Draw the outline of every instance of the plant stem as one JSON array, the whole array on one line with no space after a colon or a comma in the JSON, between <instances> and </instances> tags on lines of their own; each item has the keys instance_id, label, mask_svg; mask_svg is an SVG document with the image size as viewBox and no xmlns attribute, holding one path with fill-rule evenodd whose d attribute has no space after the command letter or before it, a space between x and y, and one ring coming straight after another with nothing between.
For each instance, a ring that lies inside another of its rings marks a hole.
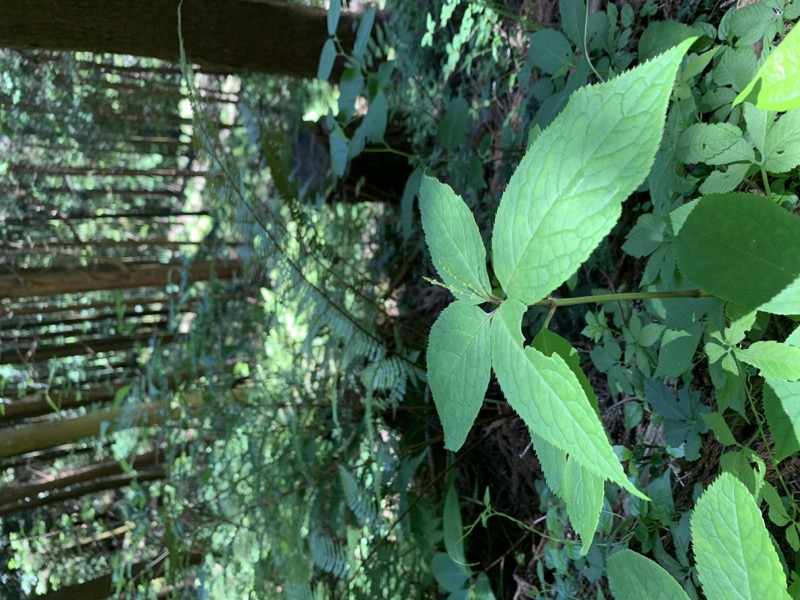
<instances>
[{"instance_id":1,"label":"plant stem","mask_svg":"<svg viewBox=\"0 0 800 600\"><path fill-rule=\"evenodd\" d=\"M764 166L762 164L761 169L761 173L764 186L766 195L771 198L771 193L768 179L766 170Z\"/></svg>"},{"instance_id":2,"label":"plant stem","mask_svg":"<svg viewBox=\"0 0 800 600\"><path fill-rule=\"evenodd\" d=\"M554 308L568 306L606 302L632 300L640 300L656 298L698 298L712 295L698 289L692 290L670 291L639 292L604 294L566 298L547 298L533 304L539 306L546 306Z\"/></svg>"}]
</instances>

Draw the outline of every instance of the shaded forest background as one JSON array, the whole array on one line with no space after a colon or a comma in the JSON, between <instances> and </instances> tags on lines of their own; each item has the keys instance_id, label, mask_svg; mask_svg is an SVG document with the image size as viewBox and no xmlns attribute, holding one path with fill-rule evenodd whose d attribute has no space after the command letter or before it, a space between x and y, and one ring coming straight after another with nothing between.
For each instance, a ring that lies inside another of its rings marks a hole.
<instances>
[{"instance_id":1,"label":"shaded forest background","mask_svg":"<svg viewBox=\"0 0 800 600\"><path fill-rule=\"evenodd\" d=\"M0 597L5 598L265 598L602 597L609 592L601 574L610 545L580 556L562 504L547 489L526 428L493 382L466 446L456 455L443 450L441 429L425 378L424 357L429 326L450 299L448 291L425 280L434 276L414 201L424 169L449 182L472 208L485 237L508 177L529 145L529 132L547 125L578 86L597 80L589 65L609 76L634 64L638 39L652 20L719 22L726 8L711 2L590 2L589 13L603 14L606 26L561 66L530 51L529 35L560 24L582 2L514 1L346 2L340 12L317 3L198 0L129 2L44 0L33 11L25 2L6 5L0 25L0 505ZM659 432L627 405L626 361L616 355L613 370L587 366L607 429L619 444L633 446L658 479L670 468L647 449ZM644 259L624 253L625 236L642 211L639 200L627 204L621 222L594 261L569 281L570 291L637 288ZM560 311L552 327L575 337L584 360L598 340L581 336L586 308ZM447 574L440 555L464 519L467 573ZM634 519L621 503L608 509L608 530L635 532ZM713 461L688 468L694 481L705 481ZM657 515L636 536L659 535ZM692 491L676 492L676 503L689 502ZM529 315L533 332L545 313Z\"/></svg>"}]
</instances>

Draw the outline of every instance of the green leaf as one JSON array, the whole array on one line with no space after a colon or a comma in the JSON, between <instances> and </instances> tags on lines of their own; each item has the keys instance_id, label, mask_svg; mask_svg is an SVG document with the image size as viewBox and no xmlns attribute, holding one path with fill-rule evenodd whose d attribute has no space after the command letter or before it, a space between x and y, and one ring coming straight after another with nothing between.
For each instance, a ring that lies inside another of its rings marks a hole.
<instances>
[{"instance_id":1,"label":"green leaf","mask_svg":"<svg viewBox=\"0 0 800 600\"><path fill-rule=\"evenodd\" d=\"M648 256L654 252L663 242L664 223L661 219L657 219L652 213L646 213L641 215L634 226L627 235L626 241L622 247L623 251L631 256L638 257Z\"/></svg>"},{"instance_id":2,"label":"green leaf","mask_svg":"<svg viewBox=\"0 0 800 600\"><path fill-rule=\"evenodd\" d=\"M356 58L361 59L365 53L372 30L376 13L376 6L372 5L363 15L360 20L353 48L353 54Z\"/></svg>"},{"instance_id":3,"label":"green leaf","mask_svg":"<svg viewBox=\"0 0 800 600\"><path fill-rule=\"evenodd\" d=\"M338 106L340 119L343 118L348 119L352 116L355 109L355 104L358 97L364 89L364 79L360 69L350 68L346 68L342 75L338 86L339 90Z\"/></svg>"},{"instance_id":4,"label":"green leaf","mask_svg":"<svg viewBox=\"0 0 800 600\"><path fill-rule=\"evenodd\" d=\"M387 122L387 104L386 97L383 91L379 91L370 104L367 112L353 137L355 138L361 136L364 140L374 143L382 142L385 133Z\"/></svg>"},{"instance_id":5,"label":"green leaf","mask_svg":"<svg viewBox=\"0 0 800 600\"><path fill-rule=\"evenodd\" d=\"M672 20L658 20L650 23L640 37L638 44L638 56L640 62L647 60L677 45L687 39L696 36L700 33L694 27Z\"/></svg>"},{"instance_id":6,"label":"green leaf","mask_svg":"<svg viewBox=\"0 0 800 600\"><path fill-rule=\"evenodd\" d=\"M509 298L531 304L541 299L566 280L585 260L618 220L622 201L646 178L661 139L667 103L678 66L692 40L688 40L672 50L605 83L580 89L573 94L565 108L526 153L503 194L495 221L492 242L492 255L496 275Z\"/></svg>"},{"instance_id":7,"label":"green leaf","mask_svg":"<svg viewBox=\"0 0 800 600\"><path fill-rule=\"evenodd\" d=\"M445 308L432 326L429 336L427 356L428 380L436 407L444 428L445 447L456 452L462 445L480 409L489 382L491 360L490 331L489 322L493 316L474 306L456 300Z\"/></svg>"},{"instance_id":8,"label":"green leaf","mask_svg":"<svg viewBox=\"0 0 800 600\"><path fill-rule=\"evenodd\" d=\"M472 589L475 595L473 600L497 600L492 590L490 581L486 573L482 572L477 575L476 582Z\"/></svg>"},{"instance_id":9,"label":"green leaf","mask_svg":"<svg viewBox=\"0 0 800 600\"><path fill-rule=\"evenodd\" d=\"M775 444L775 459L780 461L800 450L800 383L796 381L780 381L776 379L767 379L764 386L764 411L772 438Z\"/></svg>"},{"instance_id":10,"label":"green leaf","mask_svg":"<svg viewBox=\"0 0 800 600\"><path fill-rule=\"evenodd\" d=\"M317 78L321 80L326 80L330 77L336 56L336 50L334 41L331 39L327 39L323 46L317 73Z\"/></svg>"},{"instance_id":11,"label":"green leaf","mask_svg":"<svg viewBox=\"0 0 800 600\"><path fill-rule=\"evenodd\" d=\"M722 415L716 412L702 414L701 416L709 428L714 434L717 441L724 445L735 445L736 441L733 434Z\"/></svg>"},{"instance_id":12,"label":"green leaf","mask_svg":"<svg viewBox=\"0 0 800 600\"><path fill-rule=\"evenodd\" d=\"M574 55L572 47L561 32L551 29L542 29L533 33L529 37L529 48L528 53L529 61L547 74L553 75L565 73L574 63Z\"/></svg>"},{"instance_id":13,"label":"green leaf","mask_svg":"<svg viewBox=\"0 0 800 600\"><path fill-rule=\"evenodd\" d=\"M453 150L461 141L465 134L467 125L469 105L465 99L461 97L456 97L450 101L444 115L437 128L437 139L442 146L447 150Z\"/></svg>"},{"instance_id":14,"label":"green leaf","mask_svg":"<svg viewBox=\"0 0 800 600\"><path fill-rule=\"evenodd\" d=\"M770 379L766 379L763 394L763 398L765 414L775 448L776 460L780 461L800 451L800 382L790 382Z\"/></svg>"},{"instance_id":15,"label":"green leaf","mask_svg":"<svg viewBox=\"0 0 800 600\"><path fill-rule=\"evenodd\" d=\"M673 577L663 568L652 560L625 548L611 556L608 561L608 577L611 590L617 600L689 600L688 596Z\"/></svg>"},{"instance_id":16,"label":"green leaf","mask_svg":"<svg viewBox=\"0 0 800 600\"><path fill-rule=\"evenodd\" d=\"M683 330L666 329L662 338L655 375L655 377L679 377L691 368L692 360L703 329L701 324L697 323Z\"/></svg>"},{"instance_id":17,"label":"green leaf","mask_svg":"<svg viewBox=\"0 0 800 600\"><path fill-rule=\"evenodd\" d=\"M718 62L712 72L713 79L718 86L730 86L735 91L742 90L750 80L755 72L757 60L753 49L749 46L743 46L736 48L726 47L723 51Z\"/></svg>"},{"instance_id":18,"label":"green leaf","mask_svg":"<svg viewBox=\"0 0 800 600\"><path fill-rule=\"evenodd\" d=\"M567 453L587 469L602 478L608 478L638 497L645 497L628 480L616 456L607 439L601 423L574 374L559 355L547 357L534 348L523 348L523 337L520 329L522 317L527 307L518 301L507 300L497 310L491 325L492 366L510 405L520 416L532 432Z\"/></svg>"},{"instance_id":19,"label":"green leaf","mask_svg":"<svg viewBox=\"0 0 800 600\"><path fill-rule=\"evenodd\" d=\"M570 522L576 533L580 536L582 543L580 554L585 556L590 547L599 522L599 518L603 503L604 487L603 488L604 479L585 468L571 455L566 462L565 473L565 484L563 488L563 494Z\"/></svg>"},{"instance_id":20,"label":"green leaf","mask_svg":"<svg viewBox=\"0 0 800 600\"><path fill-rule=\"evenodd\" d=\"M551 444L531 431L532 443L544 475L548 487L555 494L563 498L563 492L562 488L566 477L565 473L567 460L566 453L562 450Z\"/></svg>"},{"instance_id":21,"label":"green leaf","mask_svg":"<svg viewBox=\"0 0 800 600\"><path fill-rule=\"evenodd\" d=\"M735 163L727 166L726 171L714 171L708 177L698 188L701 194L706 195L730 192L734 190L745 178L749 170L752 165L748 163Z\"/></svg>"},{"instance_id":22,"label":"green leaf","mask_svg":"<svg viewBox=\"0 0 800 600\"><path fill-rule=\"evenodd\" d=\"M745 100L752 102L758 107L766 110L783 111L800 107L800 32L794 27L777 47L769 54L753 78L735 99L734 105Z\"/></svg>"},{"instance_id":23,"label":"green leaf","mask_svg":"<svg viewBox=\"0 0 800 600\"><path fill-rule=\"evenodd\" d=\"M454 592L462 589L469 577L469 573L464 565L457 563L447 554L442 552L437 552L433 558L431 568L433 574L438 584L447 592Z\"/></svg>"},{"instance_id":24,"label":"green leaf","mask_svg":"<svg viewBox=\"0 0 800 600\"><path fill-rule=\"evenodd\" d=\"M789 599L786 589L786 579L777 554L767 531L760 511L748 489L730 473L722 473L698 500L691 518L692 542L698 575L705 594L710 600L727 600L731 598L756 599Z\"/></svg>"},{"instance_id":25,"label":"green leaf","mask_svg":"<svg viewBox=\"0 0 800 600\"><path fill-rule=\"evenodd\" d=\"M457 563L463 566L469 572L469 568L466 565L466 561L463 541L464 535L458 497L454 484L451 482L445 497L443 513L443 537L444 545L448 555Z\"/></svg>"},{"instance_id":26,"label":"green leaf","mask_svg":"<svg viewBox=\"0 0 800 600\"><path fill-rule=\"evenodd\" d=\"M765 500L768 506L768 514L769 518L772 522L780 527L785 526L791 519L782 501L780 496L774 486L768 482L764 482L761 491L762 498Z\"/></svg>"},{"instance_id":27,"label":"green leaf","mask_svg":"<svg viewBox=\"0 0 800 600\"><path fill-rule=\"evenodd\" d=\"M760 341L752 344L747 349L736 349L736 355L738 359L759 369L761 376L784 381L795 381L800 379L800 349L791 345L774 341Z\"/></svg>"},{"instance_id":28,"label":"green leaf","mask_svg":"<svg viewBox=\"0 0 800 600\"><path fill-rule=\"evenodd\" d=\"M423 176L419 196L420 208L423 228L434 266L445 284L457 298L471 304L478 304L487 300L492 294L486 267L486 252L477 225L471 212L461 198L448 186L429 176Z\"/></svg>"},{"instance_id":29,"label":"green leaf","mask_svg":"<svg viewBox=\"0 0 800 600\"><path fill-rule=\"evenodd\" d=\"M327 30L329 36L335 36L340 16L341 6L340 0L330 0L329 7L327 13Z\"/></svg>"},{"instance_id":30,"label":"green leaf","mask_svg":"<svg viewBox=\"0 0 800 600\"><path fill-rule=\"evenodd\" d=\"M677 158L682 162L688 164L702 163L712 165L721 165L736 162L755 162L755 155L751 146L744 138L743 133L739 128L728 123L698 123L689 127L682 133L676 146Z\"/></svg>"},{"instance_id":31,"label":"green leaf","mask_svg":"<svg viewBox=\"0 0 800 600\"><path fill-rule=\"evenodd\" d=\"M772 173L782 173L790 171L800 163L800 110L792 110L783 115L779 120L772 125L766 138L764 151L765 161L765 168Z\"/></svg>"},{"instance_id":32,"label":"green leaf","mask_svg":"<svg viewBox=\"0 0 800 600\"><path fill-rule=\"evenodd\" d=\"M583 0L559 0L559 8L561 27L568 38L578 47L583 47L584 34L586 19L586 6Z\"/></svg>"},{"instance_id":33,"label":"green leaf","mask_svg":"<svg viewBox=\"0 0 800 600\"><path fill-rule=\"evenodd\" d=\"M588 551L598 524L603 501L603 479L585 468L572 458L568 459L565 452L535 434L531 433L533 445L543 471L546 482L551 491L565 501L568 515L573 528L582 540L581 554L585 556Z\"/></svg>"},{"instance_id":34,"label":"green leaf","mask_svg":"<svg viewBox=\"0 0 800 600\"><path fill-rule=\"evenodd\" d=\"M754 308L780 314L800 314L800 243L800 219L778 206L766 197L740 193L710 195L702 198L695 204L678 232L673 244L673 251L679 268L685 277L695 285L719 297L750 309Z\"/></svg>"},{"instance_id":35,"label":"green leaf","mask_svg":"<svg viewBox=\"0 0 800 600\"><path fill-rule=\"evenodd\" d=\"M330 135L330 145L331 167L336 176L343 176L347 165L348 155L348 141L341 129L337 126Z\"/></svg>"},{"instance_id":36,"label":"green leaf","mask_svg":"<svg viewBox=\"0 0 800 600\"><path fill-rule=\"evenodd\" d=\"M563 337L543 327L531 342L531 347L536 349L546 356L551 356L556 353L565 361L577 378L595 412L599 415L599 408L597 398L587 377L580 366L580 357L576 349Z\"/></svg>"},{"instance_id":37,"label":"green leaf","mask_svg":"<svg viewBox=\"0 0 800 600\"><path fill-rule=\"evenodd\" d=\"M758 2L738 7L733 7L724 15L719 27L719 39L730 41L734 38L738 38L737 45L752 45L759 41L766 35L769 41L775 36L780 14L766 3Z\"/></svg>"},{"instance_id":38,"label":"green leaf","mask_svg":"<svg viewBox=\"0 0 800 600\"><path fill-rule=\"evenodd\" d=\"M412 235L413 229L414 213L413 209L414 205L414 200L417 196L420 189L423 172L421 168L416 168L409 177L405 185L400 204L400 214L401 212L400 227L402 236L404 242L408 242Z\"/></svg>"}]
</instances>

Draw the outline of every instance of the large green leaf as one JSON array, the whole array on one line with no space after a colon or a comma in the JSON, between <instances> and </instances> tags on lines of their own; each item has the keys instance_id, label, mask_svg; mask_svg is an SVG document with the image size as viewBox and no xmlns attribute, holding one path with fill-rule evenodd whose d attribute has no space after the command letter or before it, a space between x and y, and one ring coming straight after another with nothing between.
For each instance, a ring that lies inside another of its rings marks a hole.
<instances>
[{"instance_id":1,"label":"large green leaf","mask_svg":"<svg viewBox=\"0 0 800 600\"><path fill-rule=\"evenodd\" d=\"M775 448L776 460L780 461L800 450L800 381L783 381L766 378L763 390L764 411Z\"/></svg>"},{"instance_id":2,"label":"large green leaf","mask_svg":"<svg viewBox=\"0 0 800 600\"><path fill-rule=\"evenodd\" d=\"M610 586L616 600L689 600L688 596L673 577L662 567L653 561L635 552L626 549L618 552L608 559L608 577Z\"/></svg>"},{"instance_id":3,"label":"large green leaf","mask_svg":"<svg viewBox=\"0 0 800 600\"><path fill-rule=\"evenodd\" d=\"M486 252L477 225L471 212L461 198L448 186L429 176L423 176L419 196L422 223L434 266L442 280L458 299L473 304L481 303L489 299L491 289L486 268Z\"/></svg>"},{"instance_id":4,"label":"large green leaf","mask_svg":"<svg viewBox=\"0 0 800 600\"><path fill-rule=\"evenodd\" d=\"M604 491L604 480L585 468L572 457L567 457L566 452L555 446L534 433L531 433L532 441L548 486L552 492L564 500L572 527L579 535L582 541L581 555L585 555L589 549L599 522L599 518L602 507Z\"/></svg>"},{"instance_id":5,"label":"large green leaf","mask_svg":"<svg viewBox=\"0 0 800 600\"><path fill-rule=\"evenodd\" d=\"M444 309L432 327L429 336L427 356L428 380L436 407L444 429L445 447L454 452L461 447L480 409L490 378L491 351L489 322L493 316L474 306L457 300Z\"/></svg>"},{"instance_id":6,"label":"large green leaf","mask_svg":"<svg viewBox=\"0 0 800 600\"><path fill-rule=\"evenodd\" d=\"M540 300L568 278L585 260L618 220L622 202L647 176L661 139L667 103L678 66L692 40L687 40L666 53L606 83L579 89L571 97L566 107L535 141L512 176L500 202L492 237L492 255L495 272L509 298L530 304Z\"/></svg>"},{"instance_id":7,"label":"large green leaf","mask_svg":"<svg viewBox=\"0 0 800 600\"><path fill-rule=\"evenodd\" d=\"M768 56L751 81L735 99L734 104L747 100L752 102L760 108L768 110L783 111L800 107L800 31L795 27Z\"/></svg>"},{"instance_id":8,"label":"large green leaf","mask_svg":"<svg viewBox=\"0 0 800 600\"><path fill-rule=\"evenodd\" d=\"M762 376L785 381L795 381L800 379L800 348L784 343L773 341L760 341L752 344L747 349L737 349L736 354L738 359L758 368Z\"/></svg>"},{"instance_id":9,"label":"large green leaf","mask_svg":"<svg viewBox=\"0 0 800 600\"><path fill-rule=\"evenodd\" d=\"M582 542L580 553L585 556L591 545L598 524L603 502L604 490L604 479L585 468L571 455L567 460L565 471L565 484L563 488L563 493L569 519L573 529L578 533Z\"/></svg>"},{"instance_id":10,"label":"large green leaf","mask_svg":"<svg viewBox=\"0 0 800 600\"><path fill-rule=\"evenodd\" d=\"M689 281L708 292L749 309L754 308L780 314L800 313L800 238L800 219L778 206L766 197L742 193L711 194L694 203L674 241L673 250L680 270Z\"/></svg>"},{"instance_id":11,"label":"large green leaf","mask_svg":"<svg viewBox=\"0 0 800 600\"><path fill-rule=\"evenodd\" d=\"M568 340L544 327L543 327L531 342L531 347L537 349L546 356L557 354L563 359L574 373L586 394L589 401L595 411L599 414L599 408L597 398L591 385L587 377L580 366L580 357L576 349L572 346Z\"/></svg>"},{"instance_id":12,"label":"large green leaf","mask_svg":"<svg viewBox=\"0 0 800 600\"><path fill-rule=\"evenodd\" d=\"M562 498L564 494L562 490L566 475L565 474L567 458L566 453L562 450L551 444L531 431L532 443L544 475L546 484L552 492Z\"/></svg>"},{"instance_id":13,"label":"large green leaf","mask_svg":"<svg viewBox=\"0 0 800 600\"><path fill-rule=\"evenodd\" d=\"M698 575L706 597L710 600L748 599L761 600L768 598L772 600L790 599L786 589L786 579L776 551L770 539L760 511L747 487L730 473L723 473L703 494L697 502L691 518L692 543Z\"/></svg>"},{"instance_id":14,"label":"large green leaf","mask_svg":"<svg viewBox=\"0 0 800 600\"><path fill-rule=\"evenodd\" d=\"M600 477L610 479L637 496L644 497L628 480L607 438L600 421L575 375L563 359L555 354L549 358L534 348L523 348L524 339L521 333L521 319L527 307L516 300L507 300L501 304L493 317L491 328L492 366L509 404L520 416L532 432L567 453L588 470Z\"/></svg>"}]
</instances>

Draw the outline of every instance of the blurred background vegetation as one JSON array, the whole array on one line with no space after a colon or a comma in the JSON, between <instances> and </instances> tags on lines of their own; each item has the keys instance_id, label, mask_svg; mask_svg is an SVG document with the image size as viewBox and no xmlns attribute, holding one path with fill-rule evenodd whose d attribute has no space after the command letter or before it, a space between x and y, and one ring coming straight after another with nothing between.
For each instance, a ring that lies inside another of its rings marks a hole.
<instances>
[{"instance_id":1,"label":"blurred background vegetation","mask_svg":"<svg viewBox=\"0 0 800 600\"><path fill-rule=\"evenodd\" d=\"M581 0L455 0L344 2L338 11L319 2L194 0L112 4L85 0L64 7L52 0L35 9L11 6L0 25L0 526L0 598L450 598L603 597L604 548L580 557L562 505L545 487L525 426L507 407L495 382L463 451L447 454L425 377L424 354L429 326L448 301L447 291L424 280L433 275L414 202L423 169L448 181L471 206L485 237L505 183L536 132L550 122L576 87L616 74L635 63L641 35L651 21L717 23L727 9L714 2L590 2L591 29L563 19L586 9ZM600 350L617 349L605 372L589 371L609 431L651 465L640 404L621 405L640 382L616 346L605 338ZM575 291L636 286L644 264L622 252L618 230L570 285ZM622 507L608 505L601 532L619 537L635 527ZM553 327L564 333L580 333L584 309L559 313ZM451 569L447 559L459 545L470 568ZM587 355L608 330L587 334L580 349ZM540 32L561 26L567 36L553 41ZM631 318L611 307L597 320ZM620 226L630 228L638 215L631 209Z\"/></svg>"}]
</instances>

